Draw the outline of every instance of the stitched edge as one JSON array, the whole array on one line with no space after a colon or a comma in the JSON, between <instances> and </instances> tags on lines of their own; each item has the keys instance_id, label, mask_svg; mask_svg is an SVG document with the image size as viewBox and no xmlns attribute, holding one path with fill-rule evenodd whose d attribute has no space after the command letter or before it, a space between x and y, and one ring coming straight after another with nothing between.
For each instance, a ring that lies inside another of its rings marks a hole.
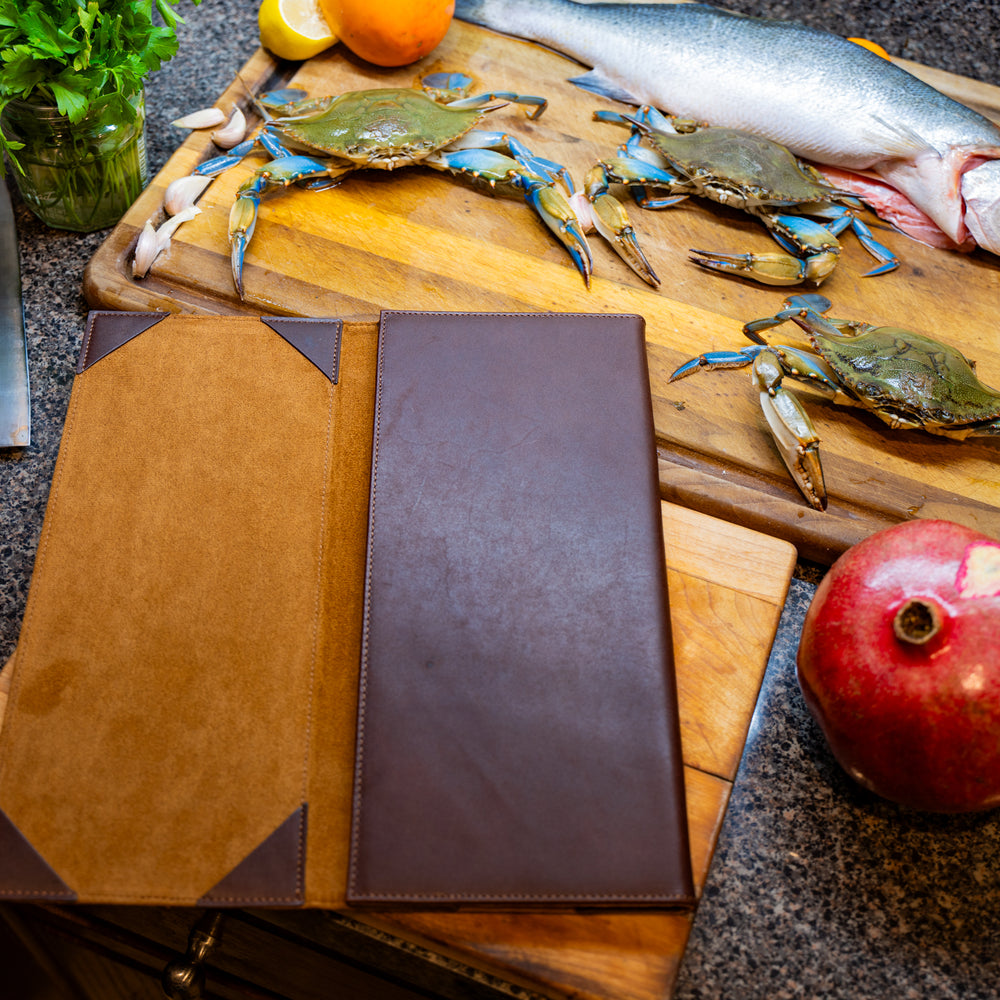
<instances>
[{"instance_id":1,"label":"stitched edge","mask_svg":"<svg viewBox=\"0 0 1000 1000\"><path fill-rule=\"evenodd\" d=\"M316 583L313 622L312 649L309 674L309 694L306 711L302 781L300 796L302 811L299 824L300 828L296 882L296 898L303 899L305 894L305 871L309 780L316 686L318 652L321 626L320 616L321 612L326 547L325 543L327 526L327 500L330 489L330 466L332 458L333 413L334 409L336 381L331 379L328 384L328 403L325 442L325 456L321 497L321 513L319 531L319 550L316 569ZM338 330L338 360L340 350Z\"/></svg>"},{"instance_id":2,"label":"stitched edge","mask_svg":"<svg viewBox=\"0 0 1000 1000\"><path fill-rule=\"evenodd\" d=\"M476 893L443 892L439 893L367 893L354 896L353 901L368 900L444 901L453 900L482 901L526 901L531 900L539 902L554 901L645 901L649 902L666 901L680 901L694 900L694 896L679 892L667 893L595 893L591 894L557 893L522 894L514 893Z\"/></svg>"},{"instance_id":3,"label":"stitched edge","mask_svg":"<svg viewBox=\"0 0 1000 1000\"><path fill-rule=\"evenodd\" d=\"M82 375L90 365L89 356L93 333L97 318L101 316L160 316L165 319L172 313L149 310L124 311L120 310L91 310L88 315L82 347L75 371L75 375Z\"/></svg>"},{"instance_id":4,"label":"stitched edge","mask_svg":"<svg viewBox=\"0 0 1000 1000\"><path fill-rule=\"evenodd\" d=\"M380 318L376 374L376 389L369 508L368 549L366 565L361 658L359 680L354 785L352 800L352 821L346 894L350 896L357 881L362 796L368 659L369 649L368 641L370 616L371 570L375 557L377 484L384 360L383 346L388 312L383 311Z\"/></svg>"},{"instance_id":5,"label":"stitched edge","mask_svg":"<svg viewBox=\"0 0 1000 1000\"><path fill-rule=\"evenodd\" d=\"M282 334L270 324L270 319L279 320L283 323L308 325L315 324L333 325L335 329L336 348L334 354L333 367L330 373L323 372L335 385L339 382L340 358L342 346L343 320L335 317L308 317L260 316L260 321L267 326L281 338ZM297 346L289 342L292 347L299 350Z\"/></svg>"}]
</instances>

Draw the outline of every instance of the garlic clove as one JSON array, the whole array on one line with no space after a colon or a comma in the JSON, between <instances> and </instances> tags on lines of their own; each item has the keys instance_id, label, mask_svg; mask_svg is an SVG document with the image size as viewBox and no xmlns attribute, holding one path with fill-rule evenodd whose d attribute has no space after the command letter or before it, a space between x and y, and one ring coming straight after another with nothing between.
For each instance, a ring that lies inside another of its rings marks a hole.
<instances>
[{"instance_id":1,"label":"garlic clove","mask_svg":"<svg viewBox=\"0 0 1000 1000\"><path fill-rule=\"evenodd\" d=\"M165 211L169 216L173 216L184 209L194 204L195 200L200 196L211 182L211 177L192 174L176 179L169 184L165 193L163 205Z\"/></svg>"},{"instance_id":2,"label":"garlic clove","mask_svg":"<svg viewBox=\"0 0 1000 1000\"><path fill-rule=\"evenodd\" d=\"M232 116L224 127L212 133L212 138L216 145L223 149L229 149L241 142L246 134L246 119L244 114L234 103Z\"/></svg>"},{"instance_id":3,"label":"garlic clove","mask_svg":"<svg viewBox=\"0 0 1000 1000\"><path fill-rule=\"evenodd\" d=\"M156 233L158 241L162 244L161 249L165 249L168 244L171 237L178 227L185 222L190 221L201 213L201 209L194 205L190 205L176 214L170 219L165 222L157 229Z\"/></svg>"},{"instance_id":4,"label":"garlic clove","mask_svg":"<svg viewBox=\"0 0 1000 1000\"><path fill-rule=\"evenodd\" d=\"M137 243L132 265L133 277L140 278L145 276L159 252L156 232L150 221L146 221Z\"/></svg>"},{"instance_id":5,"label":"garlic clove","mask_svg":"<svg viewBox=\"0 0 1000 1000\"><path fill-rule=\"evenodd\" d=\"M137 242L132 268L133 276L137 278L145 277L156 258L169 247L173 234L180 225L200 214L201 210L196 205L190 205L181 210L157 229L154 228L151 221L147 220Z\"/></svg>"},{"instance_id":6,"label":"garlic clove","mask_svg":"<svg viewBox=\"0 0 1000 1000\"><path fill-rule=\"evenodd\" d=\"M214 128L226 121L226 115L220 108L212 107L191 113L172 122L173 125L181 128L196 129Z\"/></svg>"}]
</instances>

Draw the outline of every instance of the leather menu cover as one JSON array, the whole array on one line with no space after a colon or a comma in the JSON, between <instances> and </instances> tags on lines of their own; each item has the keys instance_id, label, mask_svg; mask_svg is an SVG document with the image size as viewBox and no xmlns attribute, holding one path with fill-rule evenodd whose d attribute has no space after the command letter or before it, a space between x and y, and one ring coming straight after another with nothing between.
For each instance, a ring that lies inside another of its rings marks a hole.
<instances>
[{"instance_id":1,"label":"leather menu cover","mask_svg":"<svg viewBox=\"0 0 1000 1000\"><path fill-rule=\"evenodd\" d=\"M652 418L642 319L634 315L387 313L381 319L348 903L359 905L477 907L683 906L693 902Z\"/></svg>"},{"instance_id":2,"label":"leather menu cover","mask_svg":"<svg viewBox=\"0 0 1000 1000\"><path fill-rule=\"evenodd\" d=\"M16 667L0 740L0 898L117 903L286 906L343 904L350 815L377 327L320 320L195 317L167 313L91 313L69 406L16 654Z\"/></svg>"},{"instance_id":3,"label":"leather menu cover","mask_svg":"<svg viewBox=\"0 0 1000 1000\"><path fill-rule=\"evenodd\" d=\"M97 311L90 315L62 437L17 650L4 672L12 681L0 735L0 899L198 906L488 906L493 908L676 905L692 902L653 438L641 319L631 315L385 313L381 323Z\"/></svg>"}]
</instances>

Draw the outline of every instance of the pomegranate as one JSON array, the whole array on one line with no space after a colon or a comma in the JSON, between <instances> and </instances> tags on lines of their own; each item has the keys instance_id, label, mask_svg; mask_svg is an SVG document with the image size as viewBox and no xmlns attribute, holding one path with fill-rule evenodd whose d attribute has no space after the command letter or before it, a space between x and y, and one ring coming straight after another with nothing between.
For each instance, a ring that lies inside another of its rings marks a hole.
<instances>
[{"instance_id":1,"label":"pomegranate","mask_svg":"<svg viewBox=\"0 0 1000 1000\"><path fill-rule=\"evenodd\" d=\"M806 615L797 660L798 683L838 763L860 784L883 797L912 808L937 812L968 812L1000 806L1000 542L964 526L944 520L916 520L879 531L843 553L821 582Z\"/></svg>"}]
</instances>

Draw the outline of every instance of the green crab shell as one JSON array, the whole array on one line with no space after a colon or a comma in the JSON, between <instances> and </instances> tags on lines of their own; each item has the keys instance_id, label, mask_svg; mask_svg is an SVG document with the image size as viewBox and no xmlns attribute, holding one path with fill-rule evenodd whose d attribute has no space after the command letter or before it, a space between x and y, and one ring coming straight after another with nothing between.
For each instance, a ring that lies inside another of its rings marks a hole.
<instances>
[{"instance_id":1,"label":"green crab shell","mask_svg":"<svg viewBox=\"0 0 1000 1000\"><path fill-rule=\"evenodd\" d=\"M452 108L439 104L421 92L411 89L375 89L345 93L335 98L320 112L301 118L275 119L272 125L296 152L319 153L340 158L362 165L389 168L414 163L451 143L471 130L482 118L482 110Z\"/></svg>"},{"instance_id":2,"label":"green crab shell","mask_svg":"<svg viewBox=\"0 0 1000 1000\"><path fill-rule=\"evenodd\" d=\"M788 149L763 137L751 135L739 130L712 126L688 133L673 134L651 129L646 135L650 142L675 170L701 186L731 189L732 199L719 199L734 204L744 199L747 205L788 206L830 201L843 193L812 176Z\"/></svg>"},{"instance_id":3,"label":"green crab shell","mask_svg":"<svg viewBox=\"0 0 1000 1000\"><path fill-rule=\"evenodd\" d=\"M1000 418L1000 394L978 378L971 363L959 351L933 339L899 328L879 326L853 336L834 339L812 331L810 338L815 348L841 381L872 409L898 412L918 421L929 429L991 421Z\"/></svg>"}]
</instances>

